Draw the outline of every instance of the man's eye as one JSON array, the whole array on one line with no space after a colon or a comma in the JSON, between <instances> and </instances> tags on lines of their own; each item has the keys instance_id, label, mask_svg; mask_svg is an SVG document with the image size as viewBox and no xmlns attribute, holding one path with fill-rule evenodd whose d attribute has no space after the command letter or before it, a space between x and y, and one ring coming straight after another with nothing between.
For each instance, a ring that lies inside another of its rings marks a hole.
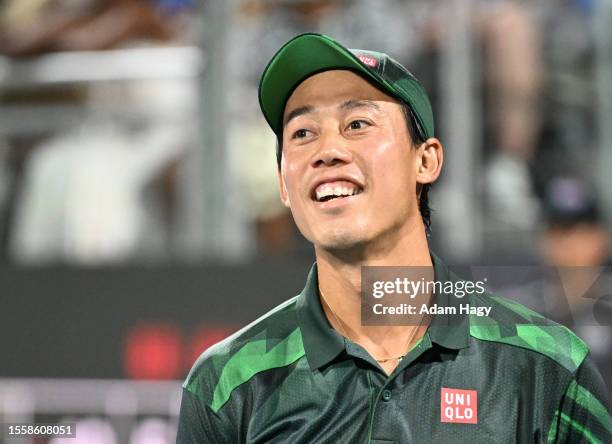
<instances>
[{"instance_id":1,"label":"man's eye","mask_svg":"<svg viewBox=\"0 0 612 444\"><path fill-rule=\"evenodd\" d=\"M292 139L296 139L303 138L307 137L309 131L305 129L300 129L296 131L295 131L292 136Z\"/></svg>"},{"instance_id":2,"label":"man's eye","mask_svg":"<svg viewBox=\"0 0 612 444\"><path fill-rule=\"evenodd\" d=\"M352 130L357 130L362 129L369 125L369 123L363 120L354 120L349 124L349 128Z\"/></svg>"}]
</instances>

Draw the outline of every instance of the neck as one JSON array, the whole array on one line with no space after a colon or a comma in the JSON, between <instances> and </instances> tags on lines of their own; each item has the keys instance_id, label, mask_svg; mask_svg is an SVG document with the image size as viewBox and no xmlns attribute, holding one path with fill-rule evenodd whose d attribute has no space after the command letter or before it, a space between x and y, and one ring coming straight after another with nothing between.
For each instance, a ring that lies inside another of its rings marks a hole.
<instances>
[{"instance_id":1,"label":"neck","mask_svg":"<svg viewBox=\"0 0 612 444\"><path fill-rule=\"evenodd\" d=\"M361 326L361 298L361 266L433 266L423 225L417 225L409 234L397 239L389 239L380 243L371 243L366 246L355 247L351 250L334 251L315 246L318 273L319 289L325 298L322 305L329 321L337 331L363 346L377 359L402 355L406 345L407 338L413 337L411 344L420 339L426 328L425 322L416 333L417 326Z\"/></svg>"}]
</instances>

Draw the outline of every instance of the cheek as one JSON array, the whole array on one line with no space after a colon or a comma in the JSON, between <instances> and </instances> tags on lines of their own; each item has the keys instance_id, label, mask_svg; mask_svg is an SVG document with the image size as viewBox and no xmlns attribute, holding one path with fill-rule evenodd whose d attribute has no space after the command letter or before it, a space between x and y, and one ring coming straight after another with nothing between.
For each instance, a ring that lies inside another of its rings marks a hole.
<instances>
[{"instance_id":1,"label":"cheek","mask_svg":"<svg viewBox=\"0 0 612 444\"><path fill-rule=\"evenodd\" d=\"M282 172L285 191L289 198L292 209L297 205L299 205L300 200L299 198L303 193L304 184L302 183L305 171L301 162L298 161L289 157L284 157L282 161Z\"/></svg>"},{"instance_id":2,"label":"cheek","mask_svg":"<svg viewBox=\"0 0 612 444\"><path fill-rule=\"evenodd\" d=\"M295 195L298 185L297 180L299 176L296 173L292 167L288 166L285 170L283 175L285 188L287 194L291 199Z\"/></svg>"},{"instance_id":3,"label":"cheek","mask_svg":"<svg viewBox=\"0 0 612 444\"><path fill-rule=\"evenodd\" d=\"M414 153L412 148L403 144L391 143L381 143L367 151L367 156L364 163L369 166L371 176L376 189L385 192L412 190L416 185L416 176L414 170Z\"/></svg>"}]
</instances>

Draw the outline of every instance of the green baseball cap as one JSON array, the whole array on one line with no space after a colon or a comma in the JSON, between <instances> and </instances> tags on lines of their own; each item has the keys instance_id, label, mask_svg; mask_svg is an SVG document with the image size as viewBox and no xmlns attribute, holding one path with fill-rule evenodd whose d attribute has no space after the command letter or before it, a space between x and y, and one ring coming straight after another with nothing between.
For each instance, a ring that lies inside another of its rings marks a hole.
<instances>
[{"instance_id":1,"label":"green baseball cap","mask_svg":"<svg viewBox=\"0 0 612 444\"><path fill-rule=\"evenodd\" d=\"M314 33L305 33L295 37L283 45L266 66L259 83L259 100L262 111L269 125L276 134L281 134L283 127L283 116L286 103L292 93L300 83L310 76L325 71L338 69L343 70L350 70L370 81L381 90L405 103L410 107L421 137L425 139L433 137L434 131L433 113L429 99L422 85L405 67L387 55L379 52L346 48L328 36Z\"/></svg>"}]
</instances>

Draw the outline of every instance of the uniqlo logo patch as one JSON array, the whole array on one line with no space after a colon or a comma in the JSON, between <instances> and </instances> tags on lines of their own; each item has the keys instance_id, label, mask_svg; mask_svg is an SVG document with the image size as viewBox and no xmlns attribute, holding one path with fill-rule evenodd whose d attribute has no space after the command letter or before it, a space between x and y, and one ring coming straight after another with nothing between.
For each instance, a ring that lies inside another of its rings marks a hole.
<instances>
[{"instance_id":1,"label":"uniqlo logo patch","mask_svg":"<svg viewBox=\"0 0 612 444\"><path fill-rule=\"evenodd\" d=\"M359 55L358 58L365 64L373 68L375 68L377 66L378 62L378 60L374 57L362 55Z\"/></svg>"},{"instance_id":2,"label":"uniqlo logo patch","mask_svg":"<svg viewBox=\"0 0 612 444\"><path fill-rule=\"evenodd\" d=\"M477 424L477 390L468 390L448 388L441 387L441 422L452 423Z\"/></svg>"}]
</instances>

